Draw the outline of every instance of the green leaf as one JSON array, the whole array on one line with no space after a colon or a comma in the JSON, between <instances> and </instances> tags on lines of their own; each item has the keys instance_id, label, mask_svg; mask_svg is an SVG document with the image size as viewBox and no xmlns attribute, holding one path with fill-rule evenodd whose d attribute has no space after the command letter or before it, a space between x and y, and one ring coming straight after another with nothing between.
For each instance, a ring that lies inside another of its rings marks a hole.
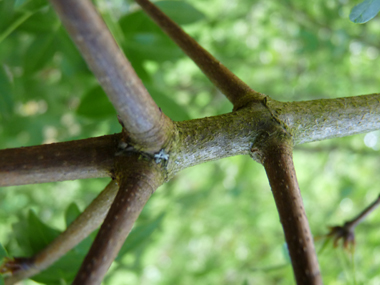
<instances>
[{"instance_id":1,"label":"green leaf","mask_svg":"<svg viewBox=\"0 0 380 285\"><path fill-rule=\"evenodd\" d=\"M48 6L48 4L49 4L47 0L16 0L14 4L14 8L18 10L30 11L34 11L42 8L43 7Z\"/></svg>"},{"instance_id":2,"label":"green leaf","mask_svg":"<svg viewBox=\"0 0 380 285\"><path fill-rule=\"evenodd\" d=\"M159 8L175 22L180 25L184 25L193 23L204 19L205 15L201 12L188 3L187 2L171 1L160 1L155 3Z\"/></svg>"},{"instance_id":3,"label":"green leaf","mask_svg":"<svg viewBox=\"0 0 380 285\"><path fill-rule=\"evenodd\" d=\"M5 1L0 1L0 31L2 31L1 35L2 34L4 33L4 30L7 30L11 24L10 23L14 15L14 6L13 8L14 3L13 0L3 0Z\"/></svg>"},{"instance_id":4,"label":"green leaf","mask_svg":"<svg viewBox=\"0 0 380 285\"><path fill-rule=\"evenodd\" d=\"M8 255L8 254L0 242L0 264L2 263L4 258L9 256ZM0 275L0 285L4 285L4 280L1 274Z\"/></svg>"},{"instance_id":5,"label":"green leaf","mask_svg":"<svg viewBox=\"0 0 380 285\"><path fill-rule=\"evenodd\" d=\"M57 33L57 37L55 42L58 50L62 56L61 66L60 68L63 75L70 77L74 76L78 76L78 73L86 73L91 74L83 58L76 47L73 42L69 37L66 30L61 26Z\"/></svg>"},{"instance_id":6,"label":"green leaf","mask_svg":"<svg viewBox=\"0 0 380 285\"><path fill-rule=\"evenodd\" d=\"M90 248L97 233L97 230L81 242L74 248L47 269L37 275L32 277L34 281L51 285L71 284L74 279L77 272L84 259Z\"/></svg>"},{"instance_id":7,"label":"green leaf","mask_svg":"<svg viewBox=\"0 0 380 285\"><path fill-rule=\"evenodd\" d=\"M18 17L13 18L11 22L8 26L0 35L0 43L6 38L16 29L23 23L34 13L30 12L26 12L21 15L16 16Z\"/></svg>"},{"instance_id":8,"label":"green leaf","mask_svg":"<svg viewBox=\"0 0 380 285\"><path fill-rule=\"evenodd\" d=\"M27 50L24 57L24 70L27 75L34 73L40 70L52 59L54 54L56 50L53 43L54 43L55 33L51 34L44 34L36 36L34 40L30 45Z\"/></svg>"},{"instance_id":9,"label":"green leaf","mask_svg":"<svg viewBox=\"0 0 380 285\"><path fill-rule=\"evenodd\" d=\"M120 19L119 24L124 34L125 42L124 48L128 56L132 57L137 57L141 60L153 60L158 62L171 61L177 60L184 55L183 53L161 29L141 11L135 12L125 16Z\"/></svg>"},{"instance_id":10,"label":"green leaf","mask_svg":"<svg viewBox=\"0 0 380 285\"><path fill-rule=\"evenodd\" d=\"M117 261L121 259L123 255L135 249L149 238L156 229L160 226L163 219L165 215L165 213L161 213L156 219L149 223L137 226L133 228L126 241L120 250L117 258L116 259Z\"/></svg>"},{"instance_id":11,"label":"green leaf","mask_svg":"<svg viewBox=\"0 0 380 285\"><path fill-rule=\"evenodd\" d=\"M50 6L49 9L36 10L35 12L28 11L23 13L32 13L31 17L24 22L20 25L19 29L26 32L35 34L48 33L54 33L54 32L60 24L59 20L56 15L53 9Z\"/></svg>"},{"instance_id":12,"label":"green leaf","mask_svg":"<svg viewBox=\"0 0 380 285\"><path fill-rule=\"evenodd\" d=\"M13 225L13 230L15 234L17 241L21 248L25 253L25 255L31 255L35 254L44 248L53 240L60 234L60 232L48 226L41 221L31 209L28 215L27 220L23 220Z\"/></svg>"},{"instance_id":13,"label":"green leaf","mask_svg":"<svg viewBox=\"0 0 380 285\"><path fill-rule=\"evenodd\" d=\"M76 203L72 202L68 207L65 213L65 217L66 227L68 227L81 213L81 212L78 207Z\"/></svg>"},{"instance_id":14,"label":"green leaf","mask_svg":"<svg viewBox=\"0 0 380 285\"><path fill-rule=\"evenodd\" d=\"M154 33L152 32L150 33L138 33L127 39L126 44L126 48L144 56L148 60L153 60L158 62L171 61L179 60L178 59L183 56L183 52L164 34L161 32Z\"/></svg>"},{"instance_id":15,"label":"green leaf","mask_svg":"<svg viewBox=\"0 0 380 285\"><path fill-rule=\"evenodd\" d=\"M115 116L116 112L114 108L103 90L101 86L97 86L93 88L84 95L79 106L78 105L77 114L82 116L94 119L95 118L102 118L110 116Z\"/></svg>"},{"instance_id":16,"label":"green leaf","mask_svg":"<svg viewBox=\"0 0 380 285\"><path fill-rule=\"evenodd\" d=\"M0 118L3 118L8 119L13 113L13 96L12 98L13 91L13 87L10 80L5 71L3 67L0 66Z\"/></svg>"},{"instance_id":17,"label":"green leaf","mask_svg":"<svg viewBox=\"0 0 380 285\"><path fill-rule=\"evenodd\" d=\"M8 254L4 247L3 247L1 243L0 244L0 262L3 258L8 257Z\"/></svg>"},{"instance_id":18,"label":"green leaf","mask_svg":"<svg viewBox=\"0 0 380 285\"><path fill-rule=\"evenodd\" d=\"M73 251L71 251L60 259L50 267L46 270L31 278L33 280L45 284L54 285L71 284L74 279L77 272L79 268L85 257L85 254L81 255Z\"/></svg>"},{"instance_id":19,"label":"green leaf","mask_svg":"<svg viewBox=\"0 0 380 285\"><path fill-rule=\"evenodd\" d=\"M156 103L168 117L175 121L181 121L188 120L191 118L190 117L185 108L177 103L173 100L174 99L169 97L164 93L158 90L152 85L146 85L146 87L148 91Z\"/></svg>"},{"instance_id":20,"label":"green leaf","mask_svg":"<svg viewBox=\"0 0 380 285\"><path fill-rule=\"evenodd\" d=\"M365 23L367 22L376 16L380 10L380 0L365 0L354 7L351 12L349 16L350 20L355 23Z\"/></svg>"},{"instance_id":21,"label":"green leaf","mask_svg":"<svg viewBox=\"0 0 380 285\"><path fill-rule=\"evenodd\" d=\"M131 58L136 57L160 62L169 61L174 61L185 55L175 44L144 12L140 10L125 16L120 19L119 24L124 34L125 41L123 46L127 54L132 54ZM190 24L205 18L204 14L186 2L172 1L161 1L155 3L163 12L180 25Z\"/></svg>"}]
</instances>

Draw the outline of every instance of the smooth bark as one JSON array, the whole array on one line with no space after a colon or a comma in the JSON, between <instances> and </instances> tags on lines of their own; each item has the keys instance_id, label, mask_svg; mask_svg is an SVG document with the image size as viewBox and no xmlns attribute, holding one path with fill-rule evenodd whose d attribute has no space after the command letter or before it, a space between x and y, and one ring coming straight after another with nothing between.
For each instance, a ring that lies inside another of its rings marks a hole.
<instances>
[{"instance_id":1,"label":"smooth bark","mask_svg":"<svg viewBox=\"0 0 380 285\"><path fill-rule=\"evenodd\" d=\"M112 176L114 164L114 157L118 150L118 145L121 139L121 134L116 134L99 137L67 142L56 143L36 146L0 150L0 187L7 186L71 180L78 179Z\"/></svg>"},{"instance_id":2,"label":"smooth bark","mask_svg":"<svg viewBox=\"0 0 380 285\"><path fill-rule=\"evenodd\" d=\"M109 267L117 255L126 238L131 230L134 223L150 196L163 182L163 177L161 171L161 166L151 159L142 157L137 153L127 153L123 155L119 156L116 163L116 174L118 183L120 186L118 192L90 250L85 259L73 283L75 285L85 285L100 284Z\"/></svg>"},{"instance_id":3,"label":"smooth bark","mask_svg":"<svg viewBox=\"0 0 380 285\"><path fill-rule=\"evenodd\" d=\"M262 150L262 159L270 184L285 235L295 277L297 284L306 284L313 285L322 284L322 281L312 236L304 208L293 163L291 147L287 142L279 144L274 143L267 146Z\"/></svg>"},{"instance_id":4,"label":"smooth bark","mask_svg":"<svg viewBox=\"0 0 380 285\"><path fill-rule=\"evenodd\" d=\"M138 145L145 150L154 152L159 151L168 139L168 131L171 127L171 120L164 115L155 103L112 36L105 24L95 9L90 0L50 0L73 40L106 93L117 112L133 143Z\"/></svg>"},{"instance_id":5,"label":"smooth bark","mask_svg":"<svg viewBox=\"0 0 380 285\"><path fill-rule=\"evenodd\" d=\"M68 228L43 250L31 258L22 259L15 260L21 270L16 272L11 276L5 279L5 285L10 285L34 275L47 268L78 244L96 229L97 229L104 219L116 195L118 188L116 181L111 181L107 186L89 206L85 210L80 216L68 226Z\"/></svg>"}]
</instances>

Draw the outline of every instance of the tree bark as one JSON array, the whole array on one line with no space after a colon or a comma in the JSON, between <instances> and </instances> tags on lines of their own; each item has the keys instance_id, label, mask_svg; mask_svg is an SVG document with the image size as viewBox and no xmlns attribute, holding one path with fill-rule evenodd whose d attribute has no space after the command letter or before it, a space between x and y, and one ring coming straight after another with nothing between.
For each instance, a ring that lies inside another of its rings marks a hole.
<instances>
[{"instance_id":1,"label":"tree bark","mask_svg":"<svg viewBox=\"0 0 380 285\"><path fill-rule=\"evenodd\" d=\"M353 97L307 101L285 103L269 99L266 104L255 104L231 113L210 117L175 123L172 131L171 138L165 148L169 156L167 167L167 180L185 168L206 162L236 155L249 155L251 148L257 147L258 139L275 122L285 128L292 137L294 145L337 137L341 137L380 129L380 93ZM119 134L97 138L16 149L10 149L0 150L0 186L18 185L108 176L112 175L115 154L120 150L118 146L123 137Z\"/></svg>"},{"instance_id":2,"label":"tree bark","mask_svg":"<svg viewBox=\"0 0 380 285\"><path fill-rule=\"evenodd\" d=\"M297 284L322 284L322 281L312 236L304 208L293 163L290 144L286 143L279 144L273 143L263 149L263 162L269 181L283 228Z\"/></svg>"},{"instance_id":3,"label":"tree bark","mask_svg":"<svg viewBox=\"0 0 380 285\"><path fill-rule=\"evenodd\" d=\"M5 285L10 285L34 275L47 268L78 244L96 229L97 229L104 219L116 195L118 188L116 181L111 181L107 186L89 206L85 210L77 219L70 224L66 230L44 249L33 257L22 260L14 260L18 263L24 263L17 266L22 269L16 272L10 277L5 279Z\"/></svg>"},{"instance_id":4,"label":"tree bark","mask_svg":"<svg viewBox=\"0 0 380 285\"><path fill-rule=\"evenodd\" d=\"M126 238L131 230L134 223L151 195L163 182L160 164L156 164L154 160L144 158L139 153L127 153L117 158L116 165L116 174L118 183L120 186L117 194L93 244L82 265L73 283L75 285L90 285L100 284L109 267L117 255Z\"/></svg>"},{"instance_id":5,"label":"tree bark","mask_svg":"<svg viewBox=\"0 0 380 285\"><path fill-rule=\"evenodd\" d=\"M120 134L99 137L67 142L56 143L37 146L9 149L0 150L0 187L7 186L71 180L78 179L102 177L112 176L112 172L114 167L114 157L118 150L118 145L122 137Z\"/></svg>"},{"instance_id":6,"label":"tree bark","mask_svg":"<svg viewBox=\"0 0 380 285\"><path fill-rule=\"evenodd\" d=\"M143 9L157 24L163 31L167 33L170 38L192 59L209 79L229 100L234 106L235 110L240 108L253 101L259 102L264 99L265 96L255 91L251 88L228 69L201 46L180 27L172 20L168 17L156 6L148 0L135 0Z\"/></svg>"},{"instance_id":7,"label":"tree bark","mask_svg":"<svg viewBox=\"0 0 380 285\"><path fill-rule=\"evenodd\" d=\"M91 70L97 78L117 112L124 126L128 130L128 135L132 142L147 151L155 152L159 151L168 139L172 125L170 119L164 115L155 103L112 36L105 24L89 0L50 0L73 40L81 52Z\"/></svg>"}]
</instances>

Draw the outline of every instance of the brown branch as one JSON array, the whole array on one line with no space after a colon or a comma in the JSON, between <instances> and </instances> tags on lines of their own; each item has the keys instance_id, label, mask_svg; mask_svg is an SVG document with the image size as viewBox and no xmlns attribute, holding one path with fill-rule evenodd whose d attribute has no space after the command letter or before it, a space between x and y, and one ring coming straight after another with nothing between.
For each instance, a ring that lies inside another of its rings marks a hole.
<instances>
[{"instance_id":1,"label":"brown branch","mask_svg":"<svg viewBox=\"0 0 380 285\"><path fill-rule=\"evenodd\" d=\"M170 133L171 124L171 120L166 117L157 106L145 88L133 69L131 65L122 52L113 38L102 19L96 11L90 0L51 0L56 11L74 41L111 101L129 134L131 140L141 148L147 151L155 152L160 150L167 140Z\"/></svg>"},{"instance_id":2,"label":"brown branch","mask_svg":"<svg viewBox=\"0 0 380 285\"><path fill-rule=\"evenodd\" d=\"M322 284L317 258L314 247L312 235L309 227L298 184L292 158L291 148L288 144L284 143L278 145L274 143L264 149L263 154L263 162L272 190L283 228L297 284Z\"/></svg>"},{"instance_id":3,"label":"brown branch","mask_svg":"<svg viewBox=\"0 0 380 285\"><path fill-rule=\"evenodd\" d=\"M374 202L373 202L354 218L352 220L345 222L343 226L336 226L330 227L330 232L326 235L333 238L335 247L338 246L339 239L343 239L343 245L346 249L350 245L355 246L355 239L354 230L356 226L360 223L373 211L380 205L380 194Z\"/></svg>"},{"instance_id":4,"label":"brown branch","mask_svg":"<svg viewBox=\"0 0 380 285\"><path fill-rule=\"evenodd\" d=\"M13 273L14 274L5 280L5 285L10 285L34 275L47 268L78 244L97 228L103 221L116 195L118 187L116 181L111 181L103 191L98 196L74 222L69 225L67 229L43 250L31 258L15 258L9 266L14 268L18 268L19 270Z\"/></svg>"},{"instance_id":5,"label":"brown branch","mask_svg":"<svg viewBox=\"0 0 380 285\"><path fill-rule=\"evenodd\" d=\"M95 240L80 269L73 283L73 284L78 285L100 284L109 267L113 261L125 240L131 230L134 223L151 194L163 183L163 177L161 173L160 166L150 159L135 153L127 153L123 156L119 156L116 165L116 171L118 182L120 186L119 190L117 194Z\"/></svg>"},{"instance_id":6,"label":"brown branch","mask_svg":"<svg viewBox=\"0 0 380 285\"><path fill-rule=\"evenodd\" d=\"M292 136L295 144L300 144L335 137L341 137L380 129L380 94L369 95L334 99L284 103L272 100L268 100L266 105L260 104L231 113L188 121L176 122L172 140L165 150L170 156L167 167L169 178L179 171L191 166L214 160L236 155L248 155L252 146L257 148L257 139L261 133L266 132L273 119L281 123ZM71 142L16 149L0 150L0 186L15 185L109 176L113 168L114 158L121 134Z\"/></svg>"},{"instance_id":7,"label":"brown branch","mask_svg":"<svg viewBox=\"0 0 380 285\"><path fill-rule=\"evenodd\" d=\"M114 166L114 158L115 154L118 150L118 144L121 139L121 134L117 134L81 140L28 147L0 150L0 186L20 185L49 182L99 177L105 177L110 176Z\"/></svg>"},{"instance_id":8,"label":"brown branch","mask_svg":"<svg viewBox=\"0 0 380 285\"><path fill-rule=\"evenodd\" d=\"M253 90L216 59L207 51L202 47L191 37L185 32L173 21L169 18L156 6L147 0L135 0L151 18L160 26L163 31L167 33L178 46L193 60L214 85L224 93L234 106L235 110L244 106L249 102L263 100L265 96Z\"/></svg>"}]
</instances>

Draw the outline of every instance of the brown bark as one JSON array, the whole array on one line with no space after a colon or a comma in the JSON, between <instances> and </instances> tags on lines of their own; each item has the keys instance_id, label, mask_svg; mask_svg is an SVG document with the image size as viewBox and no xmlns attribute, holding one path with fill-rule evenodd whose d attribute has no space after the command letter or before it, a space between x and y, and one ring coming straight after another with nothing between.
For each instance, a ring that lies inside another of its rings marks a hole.
<instances>
[{"instance_id":1,"label":"brown bark","mask_svg":"<svg viewBox=\"0 0 380 285\"><path fill-rule=\"evenodd\" d=\"M304 208L292 159L291 147L286 143L278 144L274 143L264 148L263 153L263 162L269 181L283 228L297 284L322 284L322 281L313 242L313 238L309 226Z\"/></svg>"},{"instance_id":2,"label":"brown bark","mask_svg":"<svg viewBox=\"0 0 380 285\"><path fill-rule=\"evenodd\" d=\"M283 103L272 100L251 89L198 44L151 3L146 0L136 0L144 9L198 65L216 86L223 92L239 111L217 117L173 124L159 109L153 101L114 40L89 0L51 0L63 22L119 114L128 136L134 147L133 151L120 154L118 147L122 135L109 136L98 139L19 149L4 150L0 154L0 181L5 185L56 181L116 174L120 189L101 229L73 284L99 284L108 269L150 195L160 184L181 169L207 161L238 154L248 154L250 150L259 152L253 157L263 162L269 179L284 230L295 275L298 284L321 284L321 279L311 234L305 214L293 164L290 145L378 129L380 125L379 93L363 97L303 102ZM165 148L168 161L163 165L156 161L152 155ZM283 130L294 142L274 142L270 137L276 137ZM62 252L65 247L61 244L57 246L56 252ZM74 240L78 236L71 233L69 238ZM279 133L275 127L282 126ZM95 221L94 217L89 217L91 222Z\"/></svg>"},{"instance_id":3,"label":"brown bark","mask_svg":"<svg viewBox=\"0 0 380 285\"><path fill-rule=\"evenodd\" d=\"M269 99L266 108L264 104L256 104L231 113L210 117L175 123L171 139L166 147L166 151L170 156L167 167L169 179L179 171L191 166L214 160L236 155L245 155L250 154L250 147L257 147L257 139L261 133L265 132L273 120L281 122L283 127L292 135L292 139L295 145L335 137L341 137L375 130L380 128L380 93L360 96L343 98L284 103ZM113 168L115 153L119 151L118 144L123 136L116 134L97 138L15 149L0 150L0 186L17 185L110 176Z\"/></svg>"},{"instance_id":4,"label":"brown bark","mask_svg":"<svg viewBox=\"0 0 380 285\"><path fill-rule=\"evenodd\" d=\"M126 238L131 230L134 223L150 196L163 181L163 177L161 173L160 165L155 163L153 160L145 158L136 153L126 153L125 156L119 156L116 165L116 172L118 183L120 186L117 194L93 244L82 265L73 283L76 285L100 284L109 267L117 255Z\"/></svg>"},{"instance_id":5,"label":"brown bark","mask_svg":"<svg viewBox=\"0 0 380 285\"><path fill-rule=\"evenodd\" d=\"M66 253L78 244L97 228L103 221L116 195L118 187L116 181L111 181L103 191L98 196L73 223L70 224L66 230L44 249L33 257L25 259L16 259L13 263L13 265L22 269L18 272L16 272L11 276L5 280L5 285L10 285L34 275L47 268L51 265ZM18 265L14 263L23 263Z\"/></svg>"},{"instance_id":6,"label":"brown bark","mask_svg":"<svg viewBox=\"0 0 380 285\"><path fill-rule=\"evenodd\" d=\"M176 44L192 59L210 80L231 102L234 106L235 111L250 102L263 100L265 96L253 90L202 47L173 21L169 18L156 6L148 0L135 0L153 20L160 26L163 31L167 33Z\"/></svg>"},{"instance_id":7,"label":"brown bark","mask_svg":"<svg viewBox=\"0 0 380 285\"><path fill-rule=\"evenodd\" d=\"M29 184L90 178L111 176L114 165L114 156L118 149L118 145L121 139L121 134L117 134L81 140L28 147L0 150L0 186L22 185Z\"/></svg>"},{"instance_id":8,"label":"brown bark","mask_svg":"<svg viewBox=\"0 0 380 285\"><path fill-rule=\"evenodd\" d=\"M87 63L110 99L127 131L132 142L147 151L155 152L159 151L168 139L169 130L172 127L171 120L164 115L155 103L112 36L105 24L89 0L50 0L73 40L81 52Z\"/></svg>"}]
</instances>

